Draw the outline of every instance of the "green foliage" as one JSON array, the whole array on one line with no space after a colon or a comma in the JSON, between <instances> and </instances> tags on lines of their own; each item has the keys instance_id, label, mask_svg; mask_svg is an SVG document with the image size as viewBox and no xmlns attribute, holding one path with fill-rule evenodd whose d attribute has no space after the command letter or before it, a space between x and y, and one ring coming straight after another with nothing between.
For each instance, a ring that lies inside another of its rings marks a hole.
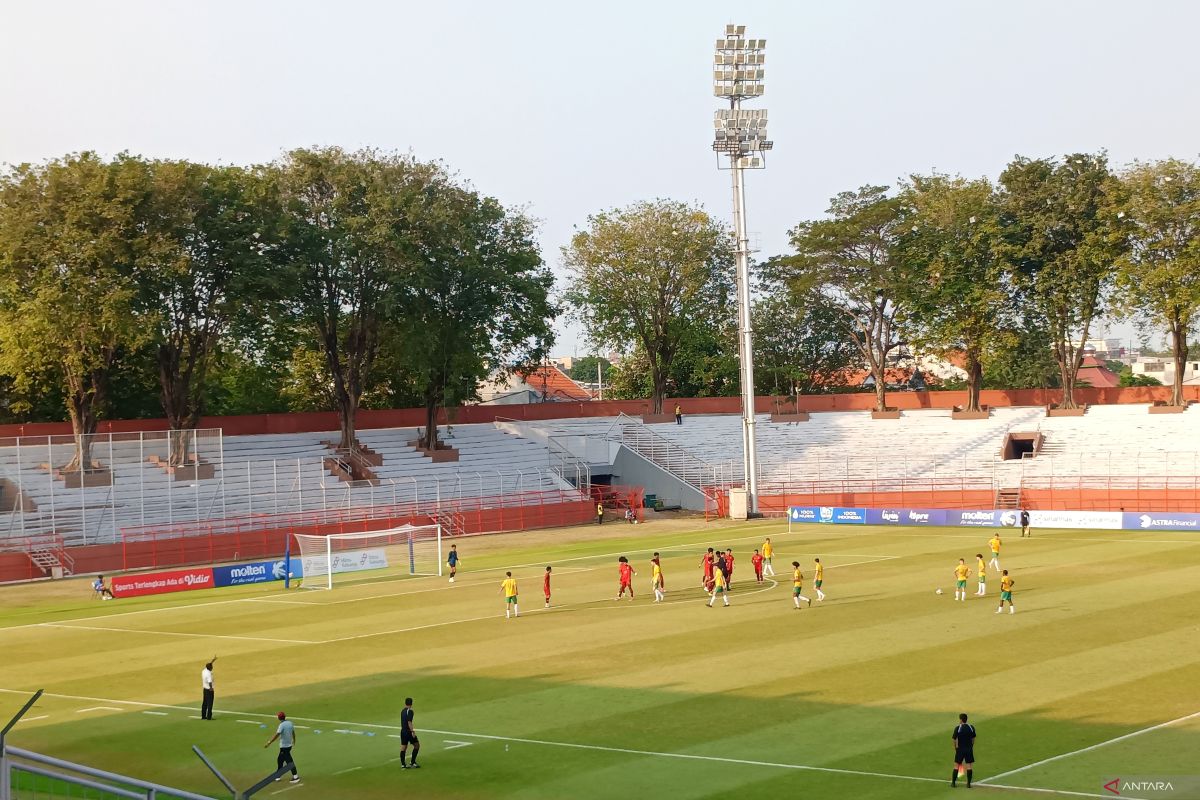
<instances>
[{"instance_id":1,"label":"green foliage","mask_svg":"<svg viewBox=\"0 0 1200 800\"><path fill-rule=\"evenodd\" d=\"M171 429L194 428L203 412L208 371L224 335L235 327L243 329L259 325L269 314L270 303L280 297L282 289L272 251L278 238L279 210L274 187L262 170L210 166L180 161L159 161L150 163L153 183L151 199L152 211L146 231L148 247L139 269L140 302L146 319L152 320L162 409Z\"/></svg>"},{"instance_id":2,"label":"green foliage","mask_svg":"<svg viewBox=\"0 0 1200 800\"><path fill-rule=\"evenodd\" d=\"M978 410L985 357L1012 344L1008 331L1014 323L1015 303L1002 256L1007 232L991 184L985 179L971 181L936 174L929 176L912 176L899 197L905 208L905 230L901 236L898 251L905 279L899 291L907 312L905 329L911 350L945 355L957 351L965 354L969 410Z\"/></svg>"},{"instance_id":3,"label":"green foliage","mask_svg":"<svg viewBox=\"0 0 1200 800\"><path fill-rule=\"evenodd\" d=\"M590 355L574 359L568 374L574 380L578 382L595 383L597 379L597 366L600 365L600 374L606 385L610 382L613 366L606 358Z\"/></svg>"},{"instance_id":4,"label":"green foliage","mask_svg":"<svg viewBox=\"0 0 1200 800\"><path fill-rule=\"evenodd\" d=\"M1062 160L1017 158L1001 173L1001 202L1008 234L1004 254L1025 307L1048 331L1060 374L1064 407L1075 407L1073 391L1083 356L1082 347L1071 344L1087 340L1094 320L1104 312L1113 277L1113 265L1123 248L1113 201L1120 196L1119 183L1109 171L1106 154L1070 154Z\"/></svg>"},{"instance_id":5,"label":"green foliage","mask_svg":"<svg viewBox=\"0 0 1200 800\"><path fill-rule=\"evenodd\" d=\"M1172 404L1183 405L1183 366L1189 356L1189 338L1194 332L1200 308L1200 169L1194 164L1173 159L1158 162L1136 163L1121 175L1122 191L1109 210L1120 217L1120 232L1127 246L1116 262L1116 301L1119 309L1143 324L1166 329L1175 365Z\"/></svg>"},{"instance_id":6,"label":"green foliage","mask_svg":"<svg viewBox=\"0 0 1200 800\"><path fill-rule=\"evenodd\" d=\"M886 404L885 372L891 352L902 344L904 281L897 246L903 220L903 207L897 199L888 196L887 186L865 186L854 192L844 192L832 199L827 219L800 222L789 234L795 255L777 260L779 280L787 286L795 302L802 302L814 292L839 313L838 329L854 347L875 378L876 408L883 409Z\"/></svg>"},{"instance_id":7,"label":"green foliage","mask_svg":"<svg viewBox=\"0 0 1200 800\"><path fill-rule=\"evenodd\" d=\"M112 370L122 353L138 350L147 340L147 321L137 314L138 266L148 250L143 231L149 204L151 181L145 162L123 155L107 162L88 152L42 164L17 166L0 176L0 372L11 377L16 391L27 395L52 385L64 386L67 408L75 433L92 434L105 403ZM68 469L92 467L84 439Z\"/></svg>"},{"instance_id":8,"label":"green foliage","mask_svg":"<svg viewBox=\"0 0 1200 800\"><path fill-rule=\"evenodd\" d=\"M725 337L732 317L733 249L730 234L698 207L675 201L656 200L589 216L587 229L577 233L563 250L563 261L570 275L565 297L592 342L624 352L639 351L644 356L654 413L661 413L674 371L673 362L690 340L693 364L685 371L702 385L724 386L722 358L715 343Z\"/></svg>"},{"instance_id":9,"label":"green foliage","mask_svg":"<svg viewBox=\"0 0 1200 800\"><path fill-rule=\"evenodd\" d=\"M761 267L763 295L753 308L756 392L760 394L808 394L834 391L845 388L846 372L854 366L858 352L854 344L843 332L841 313L823 294L814 291L802 296L793 296L779 278L779 264L772 260Z\"/></svg>"},{"instance_id":10,"label":"green foliage","mask_svg":"<svg viewBox=\"0 0 1200 800\"><path fill-rule=\"evenodd\" d=\"M1163 386L1162 382L1157 378L1147 375L1135 375L1129 370L1119 373L1119 385L1122 387L1136 387Z\"/></svg>"},{"instance_id":11,"label":"green foliage","mask_svg":"<svg viewBox=\"0 0 1200 800\"><path fill-rule=\"evenodd\" d=\"M1060 375L1048 332L1032 321L1004 330L1008 346L997 350L984 364L983 382L984 388L995 389L1059 388Z\"/></svg>"}]
</instances>

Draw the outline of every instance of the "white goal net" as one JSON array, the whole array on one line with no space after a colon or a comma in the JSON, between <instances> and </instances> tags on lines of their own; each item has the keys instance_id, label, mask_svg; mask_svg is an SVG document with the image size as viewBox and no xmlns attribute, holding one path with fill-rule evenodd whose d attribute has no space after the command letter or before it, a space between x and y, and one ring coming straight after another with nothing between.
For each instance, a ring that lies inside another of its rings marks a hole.
<instances>
[{"instance_id":1,"label":"white goal net","mask_svg":"<svg viewBox=\"0 0 1200 800\"><path fill-rule=\"evenodd\" d=\"M300 577L302 588L319 589L333 589L335 575L354 574L361 578L378 577L382 575L442 575L442 530L440 525L415 526L405 525L380 531L323 535L293 534L299 545Z\"/></svg>"}]
</instances>

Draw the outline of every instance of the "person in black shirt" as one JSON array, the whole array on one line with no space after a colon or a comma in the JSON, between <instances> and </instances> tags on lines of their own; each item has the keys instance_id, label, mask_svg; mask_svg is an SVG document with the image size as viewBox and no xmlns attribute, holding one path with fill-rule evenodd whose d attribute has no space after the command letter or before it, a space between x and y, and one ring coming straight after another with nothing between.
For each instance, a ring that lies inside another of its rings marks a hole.
<instances>
[{"instance_id":1,"label":"person in black shirt","mask_svg":"<svg viewBox=\"0 0 1200 800\"><path fill-rule=\"evenodd\" d=\"M1020 522L1022 530L1022 537L1029 536L1030 516L1028 509L1022 509L1020 513Z\"/></svg>"},{"instance_id":2,"label":"person in black shirt","mask_svg":"<svg viewBox=\"0 0 1200 800\"><path fill-rule=\"evenodd\" d=\"M955 751L954 759L955 767L952 771L951 787L955 787L960 771L965 767L967 785L970 789L973 778L973 744L976 737L975 727L967 723L968 714L963 713L959 715L960 724L955 728L952 739Z\"/></svg>"},{"instance_id":3,"label":"person in black shirt","mask_svg":"<svg viewBox=\"0 0 1200 800\"><path fill-rule=\"evenodd\" d=\"M419 752L419 740L415 733L413 725L414 714L413 707L413 699L411 697L405 699L405 707L401 713L401 753L400 757L402 768L419 768L417 761L417 756ZM413 749L411 763L405 763L407 748L411 742Z\"/></svg>"}]
</instances>

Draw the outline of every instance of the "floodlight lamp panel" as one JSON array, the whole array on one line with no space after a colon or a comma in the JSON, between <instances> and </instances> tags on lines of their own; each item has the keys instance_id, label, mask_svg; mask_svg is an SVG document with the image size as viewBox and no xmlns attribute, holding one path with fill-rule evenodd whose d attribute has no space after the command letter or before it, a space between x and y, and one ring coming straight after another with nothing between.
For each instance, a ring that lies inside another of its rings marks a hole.
<instances>
[{"instance_id":1,"label":"floodlight lamp panel","mask_svg":"<svg viewBox=\"0 0 1200 800\"><path fill-rule=\"evenodd\" d=\"M734 24L727 24L725 27L725 32L727 36L731 36L735 34L737 26Z\"/></svg>"},{"instance_id":2,"label":"floodlight lamp panel","mask_svg":"<svg viewBox=\"0 0 1200 800\"><path fill-rule=\"evenodd\" d=\"M736 25L736 35L740 37L744 35L746 26L744 25Z\"/></svg>"}]
</instances>

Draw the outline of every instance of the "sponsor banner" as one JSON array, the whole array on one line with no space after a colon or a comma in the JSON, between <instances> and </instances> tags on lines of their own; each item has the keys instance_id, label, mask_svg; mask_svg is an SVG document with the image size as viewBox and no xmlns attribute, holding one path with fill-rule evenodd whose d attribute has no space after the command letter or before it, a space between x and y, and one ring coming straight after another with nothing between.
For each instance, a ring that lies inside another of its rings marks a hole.
<instances>
[{"instance_id":1,"label":"sponsor banner","mask_svg":"<svg viewBox=\"0 0 1200 800\"><path fill-rule=\"evenodd\" d=\"M1123 512L1123 528L1130 530L1200 531L1200 514L1180 512Z\"/></svg>"},{"instance_id":2,"label":"sponsor banner","mask_svg":"<svg viewBox=\"0 0 1200 800\"><path fill-rule=\"evenodd\" d=\"M287 577L287 562L281 559L273 561L264 561L233 565L213 567L214 586L220 587L282 580ZM302 578L303 568L301 559L291 559L292 578Z\"/></svg>"},{"instance_id":3,"label":"sponsor banner","mask_svg":"<svg viewBox=\"0 0 1200 800\"><path fill-rule=\"evenodd\" d=\"M341 552L332 554L330 566L326 570L326 556L307 556L300 560L303 562L302 570L304 574L315 575L324 575L328 572L339 573L380 569L388 567L388 558L385 548L371 548ZM293 565L297 560L293 559Z\"/></svg>"},{"instance_id":4,"label":"sponsor banner","mask_svg":"<svg viewBox=\"0 0 1200 800\"><path fill-rule=\"evenodd\" d=\"M867 524L896 525L942 525L946 524L945 516L946 512L941 509L867 509Z\"/></svg>"},{"instance_id":5,"label":"sponsor banner","mask_svg":"<svg viewBox=\"0 0 1200 800\"><path fill-rule=\"evenodd\" d=\"M1121 512L1055 510L1030 510L1030 525L1035 528L1088 529L1109 529L1114 530L1121 529L1123 521Z\"/></svg>"},{"instance_id":6,"label":"sponsor banner","mask_svg":"<svg viewBox=\"0 0 1200 800\"><path fill-rule=\"evenodd\" d=\"M858 524L866 524L868 509L862 508L791 506L788 513L790 521L794 523Z\"/></svg>"},{"instance_id":7,"label":"sponsor banner","mask_svg":"<svg viewBox=\"0 0 1200 800\"><path fill-rule=\"evenodd\" d=\"M109 585L115 598L127 597L212 588L214 584L213 569L201 568L113 577Z\"/></svg>"},{"instance_id":8,"label":"sponsor banner","mask_svg":"<svg viewBox=\"0 0 1200 800\"><path fill-rule=\"evenodd\" d=\"M791 506L788 513L790 521L796 523L814 523L819 521L819 508L808 506Z\"/></svg>"},{"instance_id":9,"label":"sponsor banner","mask_svg":"<svg viewBox=\"0 0 1200 800\"><path fill-rule=\"evenodd\" d=\"M945 510L945 524L952 526L990 527L1011 526L1017 525L1018 521L1017 512L1012 510Z\"/></svg>"}]
</instances>

